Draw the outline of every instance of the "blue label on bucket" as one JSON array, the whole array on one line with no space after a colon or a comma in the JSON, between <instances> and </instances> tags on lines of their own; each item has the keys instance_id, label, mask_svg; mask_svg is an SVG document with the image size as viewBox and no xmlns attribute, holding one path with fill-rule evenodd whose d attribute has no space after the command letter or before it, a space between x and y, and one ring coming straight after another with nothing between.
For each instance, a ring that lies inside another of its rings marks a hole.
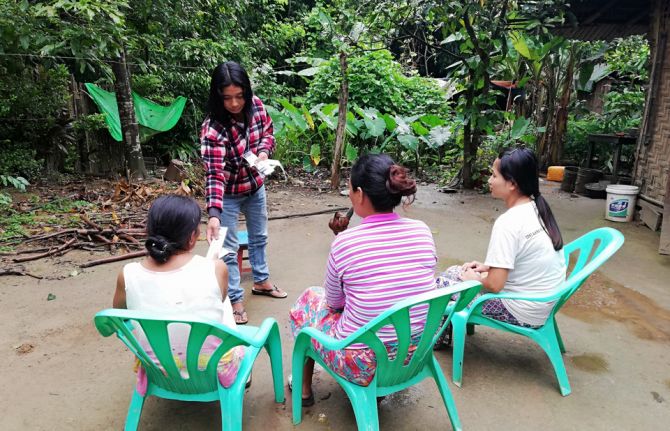
<instances>
[{"instance_id":1,"label":"blue label on bucket","mask_svg":"<svg viewBox=\"0 0 670 431\"><path fill-rule=\"evenodd\" d=\"M609 204L609 217L626 217L629 204L629 199L614 199Z\"/></svg>"}]
</instances>

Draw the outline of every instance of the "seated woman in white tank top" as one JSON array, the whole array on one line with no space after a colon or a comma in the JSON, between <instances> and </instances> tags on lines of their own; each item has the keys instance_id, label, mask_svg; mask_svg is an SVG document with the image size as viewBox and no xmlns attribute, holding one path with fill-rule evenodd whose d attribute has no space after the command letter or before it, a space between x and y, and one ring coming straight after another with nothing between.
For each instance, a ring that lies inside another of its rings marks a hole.
<instances>
[{"instance_id":1,"label":"seated woman in white tank top","mask_svg":"<svg viewBox=\"0 0 670 431\"><path fill-rule=\"evenodd\" d=\"M113 301L113 307L151 312L168 313L172 316L186 320L197 319L219 322L231 328L236 327L230 302L227 293L228 272L225 263L219 259L210 260L192 253L200 233L201 210L196 201L190 198L176 195L169 195L157 198L149 210L147 225L148 238L145 244L149 254L144 260L125 265L118 276L116 290ZM244 354L244 347L239 346L232 349L223 356L218 367L220 382L225 387L229 387L235 380L240 362ZM188 325L173 324L168 327L174 357L179 368L186 374L185 356L188 339ZM221 342L217 339L208 338L200 352L200 359L205 366L209 356ZM137 327L136 335L151 357L156 360L142 330ZM138 372L138 392L146 391L146 376L141 366Z\"/></svg>"}]
</instances>

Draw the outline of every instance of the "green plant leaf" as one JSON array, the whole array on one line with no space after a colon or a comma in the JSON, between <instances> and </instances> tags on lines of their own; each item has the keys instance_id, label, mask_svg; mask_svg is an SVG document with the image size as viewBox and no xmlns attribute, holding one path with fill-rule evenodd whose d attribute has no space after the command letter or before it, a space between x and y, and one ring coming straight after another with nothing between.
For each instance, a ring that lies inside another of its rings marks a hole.
<instances>
[{"instance_id":1,"label":"green plant leaf","mask_svg":"<svg viewBox=\"0 0 670 431\"><path fill-rule=\"evenodd\" d=\"M311 160L314 165L314 166L318 166L319 163L321 159L321 149L319 144L312 144L310 148L310 156Z\"/></svg>"},{"instance_id":2,"label":"green plant leaf","mask_svg":"<svg viewBox=\"0 0 670 431\"><path fill-rule=\"evenodd\" d=\"M309 173L310 173L314 172L315 168L309 155L304 155L303 160L303 170Z\"/></svg>"},{"instance_id":3,"label":"green plant leaf","mask_svg":"<svg viewBox=\"0 0 670 431\"><path fill-rule=\"evenodd\" d=\"M348 162L352 163L356 161L358 157L358 152L357 148L352 145L350 144L352 143L347 143L346 147L345 148L345 156Z\"/></svg>"},{"instance_id":4,"label":"green plant leaf","mask_svg":"<svg viewBox=\"0 0 670 431\"><path fill-rule=\"evenodd\" d=\"M397 128L397 124L395 120L392 115L386 114L382 114L381 117L385 123L386 127L389 132L393 132Z\"/></svg>"},{"instance_id":5,"label":"green plant leaf","mask_svg":"<svg viewBox=\"0 0 670 431\"><path fill-rule=\"evenodd\" d=\"M401 145L405 148L413 151L416 152L418 148L419 139L416 136L408 134L404 134L402 135L398 135L397 138Z\"/></svg>"},{"instance_id":6,"label":"green plant leaf","mask_svg":"<svg viewBox=\"0 0 670 431\"><path fill-rule=\"evenodd\" d=\"M531 53L523 34L519 32L511 32L510 35L514 47L519 54L528 59L533 60L535 59Z\"/></svg>"},{"instance_id":7,"label":"green plant leaf","mask_svg":"<svg viewBox=\"0 0 670 431\"><path fill-rule=\"evenodd\" d=\"M414 121L411 125L412 128L417 135L421 136L425 136L429 134L429 130L425 127L418 121Z\"/></svg>"},{"instance_id":8,"label":"green plant leaf","mask_svg":"<svg viewBox=\"0 0 670 431\"><path fill-rule=\"evenodd\" d=\"M430 130L428 142L429 146L434 149L445 145L451 136L452 132L450 128L442 126L437 126Z\"/></svg>"},{"instance_id":9,"label":"green plant leaf","mask_svg":"<svg viewBox=\"0 0 670 431\"><path fill-rule=\"evenodd\" d=\"M386 129L386 124L383 118L376 118L372 119L368 118L365 118L364 121L366 127L369 134L374 137L378 137L383 135Z\"/></svg>"},{"instance_id":10,"label":"green plant leaf","mask_svg":"<svg viewBox=\"0 0 670 431\"><path fill-rule=\"evenodd\" d=\"M445 120L435 115L431 114L427 114L420 117L420 121L421 121L425 124L430 127L442 126L445 124Z\"/></svg>"},{"instance_id":11,"label":"green plant leaf","mask_svg":"<svg viewBox=\"0 0 670 431\"><path fill-rule=\"evenodd\" d=\"M510 137L515 140L520 138L525 132L530 123L530 120L524 117L518 117L514 122L512 128L510 132Z\"/></svg>"}]
</instances>

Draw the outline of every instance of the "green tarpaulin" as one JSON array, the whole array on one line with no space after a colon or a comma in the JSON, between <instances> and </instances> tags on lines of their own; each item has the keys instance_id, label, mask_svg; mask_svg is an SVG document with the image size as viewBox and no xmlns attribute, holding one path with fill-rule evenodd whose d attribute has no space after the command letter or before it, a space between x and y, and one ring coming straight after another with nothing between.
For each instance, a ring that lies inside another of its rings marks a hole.
<instances>
[{"instance_id":1,"label":"green tarpaulin","mask_svg":"<svg viewBox=\"0 0 670 431\"><path fill-rule=\"evenodd\" d=\"M167 106L162 106L140 96L134 92L132 93L136 117L140 127L140 139L143 143L152 136L158 133L167 131L174 127L181 116L187 99L182 96L177 97L171 105ZM85 85L90 95L98 107L105 115L105 120L111 135L117 141L122 141L122 134L120 121L115 93L106 91L91 83L86 83Z\"/></svg>"}]
</instances>

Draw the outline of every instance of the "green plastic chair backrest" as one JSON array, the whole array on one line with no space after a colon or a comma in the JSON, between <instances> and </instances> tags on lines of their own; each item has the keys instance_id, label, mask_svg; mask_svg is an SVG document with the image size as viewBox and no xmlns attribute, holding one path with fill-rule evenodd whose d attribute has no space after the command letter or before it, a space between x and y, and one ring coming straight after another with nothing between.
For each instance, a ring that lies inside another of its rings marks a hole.
<instances>
[{"instance_id":1,"label":"green plastic chair backrest","mask_svg":"<svg viewBox=\"0 0 670 431\"><path fill-rule=\"evenodd\" d=\"M589 232L569 243L563 248L566 264L568 267L568 273L562 288L564 292L557 301L552 313L555 314L563 305L581 286L592 273L605 262L621 247L624 242L624 237L620 232L615 229L607 227L602 227Z\"/></svg>"},{"instance_id":2,"label":"green plastic chair backrest","mask_svg":"<svg viewBox=\"0 0 670 431\"><path fill-rule=\"evenodd\" d=\"M387 310L347 338L347 345L362 343L367 345L375 352L377 363L376 373L378 387L384 387L393 386L410 380L421 372L428 361L432 359L434 343L446 328L449 321L454 312L460 311L468 305L480 290L481 284L475 281L466 281L448 288L439 289L404 300ZM409 352L410 342L412 337L410 323L410 310L425 303L428 308L425 326L422 331L420 340L410 360L405 364ZM394 326L399 345L394 359L389 359L387 348L377 335L376 331L388 325ZM461 293L448 317L443 321L445 310L454 293Z\"/></svg>"},{"instance_id":3,"label":"green plastic chair backrest","mask_svg":"<svg viewBox=\"0 0 670 431\"><path fill-rule=\"evenodd\" d=\"M140 126L140 140L144 142L157 133L168 131L176 125L183 112L187 99L182 96L177 97L169 106L162 106L140 96L133 92L132 94L136 117L137 121ZM105 121L112 137L119 142L123 141L121 126L116 97L115 93L106 91L91 83L86 83L85 85L90 96L96 104L101 112L105 114Z\"/></svg>"},{"instance_id":4,"label":"green plastic chair backrest","mask_svg":"<svg viewBox=\"0 0 670 431\"><path fill-rule=\"evenodd\" d=\"M166 390L183 394L193 394L208 393L217 390L217 366L221 357L232 348L239 345L249 346L253 343L251 339L223 325L194 320L175 320L153 313L147 313L135 310L107 309L96 314L94 321L97 329L105 338L115 333L118 337L140 361L146 372L150 382ZM186 350L186 364L187 376L182 376L174 357L168 334L168 326L174 323L181 323L191 326ZM198 363L201 349L208 336L216 337L223 342L212 353L205 366L201 368ZM140 325L160 365L156 364L143 348L133 332L134 325Z\"/></svg>"}]
</instances>

